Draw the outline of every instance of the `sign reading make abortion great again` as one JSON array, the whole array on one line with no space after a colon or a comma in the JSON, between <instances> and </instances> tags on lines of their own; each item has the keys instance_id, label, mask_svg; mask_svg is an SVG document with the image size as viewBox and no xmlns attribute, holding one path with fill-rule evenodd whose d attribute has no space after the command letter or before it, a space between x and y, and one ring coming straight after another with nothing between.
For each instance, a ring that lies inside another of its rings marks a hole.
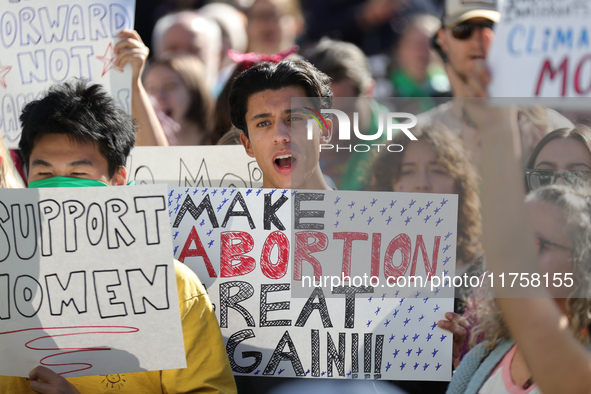
<instances>
[{"instance_id":1,"label":"sign reading make abortion great again","mask_svg":"<svg viewBox=\"0 0 591 394\"><path fill-rule=\"evenodd\" d=\"M0 0L0 132L7 146L16 147L20 136L19 116L25 104L35 99L51 85L76 77L84 78L103 85L128 114L131 108L131 67L127 66L123 69L115 66L116 57L114 51L117 34L123 29L133 29L135 0L59 0L53 1L31 0Z\"/></svg>"}]
</instances>

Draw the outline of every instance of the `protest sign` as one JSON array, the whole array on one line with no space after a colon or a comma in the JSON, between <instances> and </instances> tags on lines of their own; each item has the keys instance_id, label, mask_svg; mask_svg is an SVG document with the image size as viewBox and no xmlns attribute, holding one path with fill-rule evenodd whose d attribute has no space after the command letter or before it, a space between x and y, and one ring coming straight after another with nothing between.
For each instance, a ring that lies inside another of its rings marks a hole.
<instances>
[{"instance_id":1,"label":"protest sign","mask_svg":"<svg viewBox=\"0 0 591 394\"><path fill-rule=\"evenodd\" d=\"M84 78L103 85L127 113L131 113L131 65L126 65L123 69L115 66L114 46L117 34L123 29L133 29L135 0L62 0L49 2L40 0L3 0L0 15L0 132L6 145L11 148L16 147L20 138L20 126L18 118L25 104L35 99L51 85L76 77Z\"/></svg>"},{"instance_id":2,"label":"protest sign","mask_svg":"<svg viewBox=\"0 0 591 394\"><path fill-rule=\"evenodd\" d=\"M567 97L591 97L591 39L588 21L591 14L591 1L570 0L558 2L547 0L542 1L517 0L500 2L501 20L495 27L495 38L487 58L491 70L492 80L489 90L492 97L512 97L529 98L529 100L520 100L519 103L536 102L535 98L544 97L562 98ZM560 105L564 100L554 100L551 105ZM579 104L588 106L589 101L585 100ZM569 101L571 108L577 102Z\"/></svg>"},{"instance_id":3,"label":"protest sign","mask_svg":"<svg viewBox=\"0 0 591 394\"><path fill-rule=\"evenodd\" d=\"M138 184L149 184L164 183L171 187L262 187L262 174L255 160L247 155L245 149L241 146L185 146L163 147L137 147L133 149L128 159L127 166L129 177L128 181L134 181Z\"/></svg>"},{"instance_id":4,"label":"protest sign","mask_svg":"<svg viewBox=\"0 0 591 394\"><path fill-rule=\"evenodd\" d=\"M173 235L174 255L195 271L206 286L216 310L234 373L254 376L305 377L410 380L449 380L451 376L451 334L438 328L436 322L453 309L453 298L443 298L443 286L432 283L435 276L454 275L457 222L457 196L432 194L278 190L268 189L173 188L169 190L168 203ZM395 287L388 286L387 277L406 279ZM343 276L350 276L351 283L335 283ZM327 286L316 286L324 278L328 278ZM414 285L427 278L421 286Z\"/></svg>"},{"instance_id":5,"label":"protest sign","mask_svg":"<svg viewBox=\"0 0 591 394\"><path fill-rule=\"evenodd\" d=\"M171 252L171 241L163 187L127 187L36 189L17 190L0 189L0 333L0 375L27 377L34 366L45 365L65 377L157 370L186 367L184 346L179 311L175 272Z\"/></svg>"}]
</instances>

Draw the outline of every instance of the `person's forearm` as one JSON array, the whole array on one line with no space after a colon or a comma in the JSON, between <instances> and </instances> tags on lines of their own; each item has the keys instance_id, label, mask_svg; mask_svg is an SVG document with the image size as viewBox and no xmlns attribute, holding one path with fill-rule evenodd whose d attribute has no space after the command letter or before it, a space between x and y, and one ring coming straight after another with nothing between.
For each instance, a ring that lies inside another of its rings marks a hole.
<instances>
[{"instance_id":1,"label":"person's forearm","mask_svg":"<svg viewBox=\"0 0 591 394\"><path fill-rule=\"evenodd\" d=\"M132 116L137 122L138 128L136 140L136 145L141 146L169 146L168 141L153 107L150 101L149 97L142 84L133 84L137 86L132 87Z\"/></svg>"}]
</instances>

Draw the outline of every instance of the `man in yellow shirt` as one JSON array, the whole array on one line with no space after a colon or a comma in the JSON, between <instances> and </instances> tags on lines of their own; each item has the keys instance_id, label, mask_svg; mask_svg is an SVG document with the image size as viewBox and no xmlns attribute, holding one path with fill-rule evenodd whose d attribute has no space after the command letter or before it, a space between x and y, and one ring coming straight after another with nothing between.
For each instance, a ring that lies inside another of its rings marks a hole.
<instances>
[{"instance_id":1,"label":"man in yellow shirt","mask_svg":"<svg viewBox=\"0 0 591 394\"><path fill-rule=\"evenodd\" d=\"M125 162L135 142L135 128L132 121L98 85L89 86L83 81L53 86L45 96L26 105L20 118L23 131L19 145L29 185L33 187L82 185L87 186L125 186L126 176ZM32 370L28 379L17 377L0 377L0 393L109 393L114 392L149 393L236 393L236 387L217 321L210 300L197 276L183 264L175 261L175 270L187 365L185 369L168 370L82 377L67 379L40 365Z\"/></svg>"}]
</instances>

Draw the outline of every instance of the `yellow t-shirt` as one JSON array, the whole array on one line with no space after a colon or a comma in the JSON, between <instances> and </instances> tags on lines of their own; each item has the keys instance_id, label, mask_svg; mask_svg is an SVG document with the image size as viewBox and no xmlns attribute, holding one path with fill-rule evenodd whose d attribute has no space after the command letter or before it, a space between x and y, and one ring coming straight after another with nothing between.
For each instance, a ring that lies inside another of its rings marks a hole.
<instances>
[{"instance_id":1,"label":"yellow t-shirt","mask_svg":"<svg viewBox=\"0 0 591 394\"><path fill-rule=\"evenodd\" d=\"M210 301L201 283L195 274L183 264L175 261L175 268L185 349L188 367L183 369L91 376L66 379L71 383L83 394L136 393L148 394L157 393L219 393L236 394L237 390L217 320ZM34 393L30 388L30 380L25 378L0 376L0 393L18 394L23 393Z\"/></svg>"}]
</instances>

